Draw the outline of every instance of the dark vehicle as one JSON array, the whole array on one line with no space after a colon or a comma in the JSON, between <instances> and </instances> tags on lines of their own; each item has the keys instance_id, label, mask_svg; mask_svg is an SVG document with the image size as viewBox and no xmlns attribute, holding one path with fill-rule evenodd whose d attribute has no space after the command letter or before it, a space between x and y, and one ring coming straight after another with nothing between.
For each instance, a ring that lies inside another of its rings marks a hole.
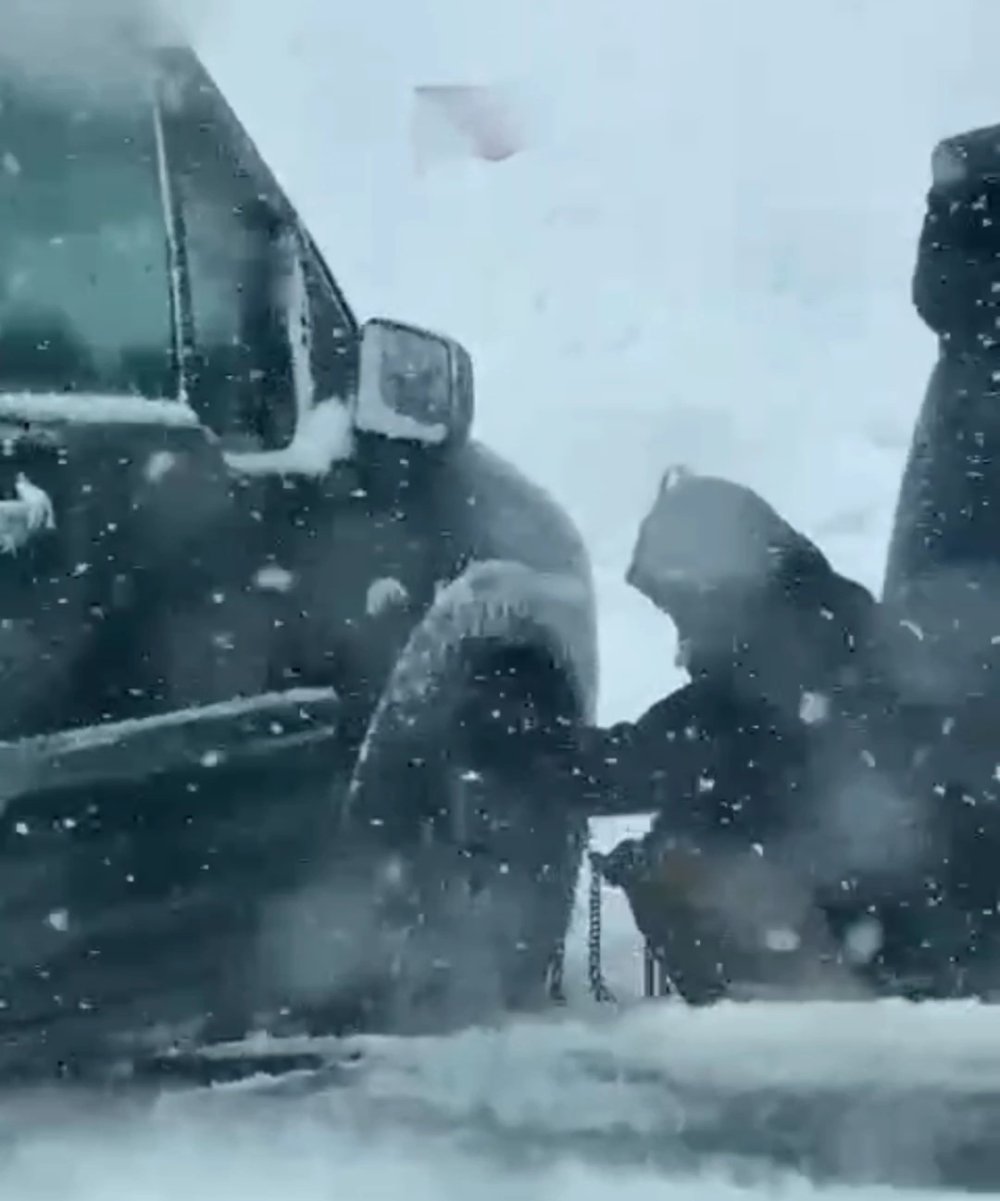
<instances>
[{"instance_id":1,"label":"dark vehicle","mask_svg":"<svg viewBox=\"0 0 1000 1201\"><path fill-rule=\"evenodd\" d=\"M268 1030L418 1029L530 1004L544 993L547 969L565 931L582 847L582 821L529 801L524 782L565 724L591 719L596 687L595 615L588 559L575 529L548 496L471 438L474 381L468 354L451 339L381 319L360 326L292 205L192 50L174 47L129 57L129 69L89 80L0 63L0 1072L72 1067L125 1048L130 1056Z\"/></svg>"}]
</instances>

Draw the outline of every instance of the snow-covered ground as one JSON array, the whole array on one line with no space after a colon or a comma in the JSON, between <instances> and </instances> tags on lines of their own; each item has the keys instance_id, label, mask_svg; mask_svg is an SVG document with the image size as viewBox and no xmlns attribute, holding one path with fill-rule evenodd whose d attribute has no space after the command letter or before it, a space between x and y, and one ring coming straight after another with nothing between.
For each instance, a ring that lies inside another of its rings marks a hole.
<instances>
[{"instance_id":1,"label":"snow-covered ground","mask_svg":"<svg viewBox=\"0 0 1000 1201\"><path fill-rule=\"evenodd\" d=\"M182 1104L162 1104L152 1111L65 1112L51 1101L27 1104L19 1115L23 1131L3 1151L3 1195L17 1201L280 1201L463 1201L472 1195L479 1201L603 1201L611 1195L619 1201L755 1201L759 1197L780 1197L785 1201L898 1201L909 1194L886 1187L819 1187L800 1175L742 1173L721 1163L700 1173L665 1176L658 1165L598 1164L578 1153L488 1156L462 1142L461 1137L400 1124L386 1126L363 1119L352 1121L344 1108L327 1103L274 1101L267 1105L213 1098ZM934 1201L960 1197L960 1193L915 1193Z\"/></svg>"},{"instance_id":2,"label":"snow-covered ground","mask_svg":"<svg viewBox=\"0 0 1000 1201\"><path fill-rule=\"evenodd\" d=\"M634 714L674 682L672 629L621 581L636 525L665 465L680 461L753 484L826 548L838 567L877 588L899 469L934 346L908 305L909 276L933 141L947 133L1000 119L997 0L514 0L492 5L461 0L218 0L208 11L189 3L204 53L304 212L361 316L384 314L436 326L464 340L477 356L480 434L550 487L577 519L591 545L600 587L604 719ZM649 1201L668 1190L677 1201L773 1194L778 1185L739 1177L724 1160L665 1182L662 1165L596 1166L576 1143L560 1143L559 1155L488 1156L461 1134L490 1104L546 1130L627 1145L645 1121L621 1087L590 1093L572 1055L597 1043L634 1069L636 1048L681 1046L705 1067L740 1061L740 1038L755 1039L764 1063L794 1063L818 1041L866 1063L901 1019L894 1013L881 1027L838 1009L786 1043L789 1016L699 1018L643 1013L621 1023L514 1030L434 1048L411 1046L374 1079L396 1088L417 1057L442 1099L434 1127L386 1117L347 1094L277 1100L238 1092L124 1110L38 1096L0 1105L0 1196L16 1201L237 1201L481 1198L485 1201L597 1201L613 1189L621 1201ZM412 148L413 88L447 82L505 86L527 114L529 148L503 163L451 160L417 172ZM965 1014L912 1019L895 1041L898 1061L913 1066L928 1049L967 1057L989 1033ZM633 934L610 897L609 972L622 994L639 979ZM817 1186L796 1176L781 1180L782 1196L811 1197ZM892 1192L854 1190L859 1201Z\"/></svg>"},{"instance_id":3,"label":"snow-covered ground","mask_svg":"<svg viewBox=\"0 0 1000 1201\"><path fill-rule=\"evenodd\" d=\"M970 1131L981 1153L999 1116L995 1100L967 1105L975 1086L994 1094L1000 1070L1000 1039L994 1015L970 1005L920 1007L899 1003L801 1006L728 1006L695 1012L668 1005L523 1022L502 1030L473 1030L442 1040L359 1039L367 1058L316 1083L293 1077L152 1097L83 1097L45 1091L0 1098L0 1195L23 1201L286 1201L462 1199L473 1192L487 1201L597 1201L611 1188L625 1201L649 1201L666 1193L683 1201L750 1201L775 1196L846 1201L903 1200L911 1191L879 1182L900 1181L935 1199L961 1194L931 1190L941 1174L974 1177L977 1165L961 1142ZM790 1154L808 1159L813 1177L789 1167Z\"/></svg>"}]
</instances>

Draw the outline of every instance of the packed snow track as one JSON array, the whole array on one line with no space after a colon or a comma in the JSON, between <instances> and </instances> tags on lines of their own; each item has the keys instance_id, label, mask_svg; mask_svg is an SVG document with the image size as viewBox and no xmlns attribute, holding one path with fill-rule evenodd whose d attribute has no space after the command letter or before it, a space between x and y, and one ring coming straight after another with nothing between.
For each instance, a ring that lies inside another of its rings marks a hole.
<instances>
[{"instance_id":1,"label":"packed snow track","mask_svg":"<svg viewBox=\"0 0 1000 1201\"><path fill-rule=\"evenodd\" d=\"M994 1011L974 1005L909 1005L905 1003L734 1004L694 1011L671 1003L655 1002L594 1021L580 1020L528 1023L493 1032L473 1031L442 1043L372 1044L362 1049L352 1091L368 1115L390 1113L424 1129L460 1131L470 1143L512 1161L529 1162L568 1152L605 1164L656 1165L672 1174L697 1172L722 1162L752 1174L794 1169L821 1178L925 1186L1000 1189L1000 1154L994 1134L1000 1113L1000 1031Z\"/></svg>"},{"instance_id":2,"label":"packed snow track","mask_svg":"<svg viewBox=\"0 0 1000 1201\"><path fill-rule=\"evenodd\" d=\"M1000 1151L994 1135L1000 1115L1000 1027L992 1010L971 1004L908 1005L904 1003L730 1004L698 1011L654 1001L646 1005L555 1016L446 1038L250 1043L219 1050L220 1057L313 1055L327 1066L273 1076L264 1071L240 1084L149 1093L126 1088L95 1097L42 1091L9 1095L0 1108L8 1139L0 1180L18 1182L18 1198L41 1196L41 1182L63 1180L68 1156L78 1186L113 1146L118 1166L138 1165L153 1145L169 1146L179 1138L193 1171L200 1160L245 1199L269 1197L282 1168L314 1175L342 1195L397 1196L390 1162L404 1156L419 1197L444 1183L455 1167L488 1174L495 1197L530 1181L561 1197L574 1179L583 1190L613 1178L632 1197L657 1172L682 1196L707 1179L714 1197L749 1188L804 1190L803 1176L824 1187L1000 1190ZM262 1137L270 1150L263 1178L254 1180L242 1157ZM177 1167L143 1185L143 1199L173 1195ZM367 1165L369 1183L357 1194L348 1185Z\"/></svg>"}]
</instances>

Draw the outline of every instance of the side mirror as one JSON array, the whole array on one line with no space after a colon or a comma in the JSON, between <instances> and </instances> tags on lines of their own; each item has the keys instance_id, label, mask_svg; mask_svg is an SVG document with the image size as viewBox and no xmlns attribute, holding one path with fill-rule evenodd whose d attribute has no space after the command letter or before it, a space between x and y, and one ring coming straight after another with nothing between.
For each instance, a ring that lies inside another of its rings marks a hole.
<instances>
[{"instance_id":1,"label":"side mirror","mask_svg":"<svg viewBox=\"0 0 1000 1201\"><path fill-rule=\"evenodd\" d=\"M359 385L353 421L356 431L435 446L460 443L468 438L474 415L474 386L472 362L468 352L454 340L414 327L382 319L367 321L362 332Z\"/></svg>"}]
</instances>

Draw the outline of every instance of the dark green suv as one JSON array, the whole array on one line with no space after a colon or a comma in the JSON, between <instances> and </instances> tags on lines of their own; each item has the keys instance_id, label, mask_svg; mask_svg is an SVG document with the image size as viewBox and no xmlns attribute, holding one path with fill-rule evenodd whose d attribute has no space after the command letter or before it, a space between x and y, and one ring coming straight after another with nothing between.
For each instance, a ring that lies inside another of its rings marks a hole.
<instances>
[{"instance_id":1,"label":"dark green suv","mask_svg":"<svg viewBox=\"0 0 1000 1201\"><path fill-rule=\"evenodd\" d=\"M574 527L549 497L472 438L473 378L469 357L454 340L384 319L359 324L295 210L192 50L131 48L121 72L47 71L0 59L0 1028L0 1070L75 1065L91 1057L239 1037L249 1030L411 1029L463 1021L538 999L567 922L581 847L581 823L546 803L537 783L565 728L591 717L596 685L595 617L588 558Z\"/></svg>"}]
</instances>

